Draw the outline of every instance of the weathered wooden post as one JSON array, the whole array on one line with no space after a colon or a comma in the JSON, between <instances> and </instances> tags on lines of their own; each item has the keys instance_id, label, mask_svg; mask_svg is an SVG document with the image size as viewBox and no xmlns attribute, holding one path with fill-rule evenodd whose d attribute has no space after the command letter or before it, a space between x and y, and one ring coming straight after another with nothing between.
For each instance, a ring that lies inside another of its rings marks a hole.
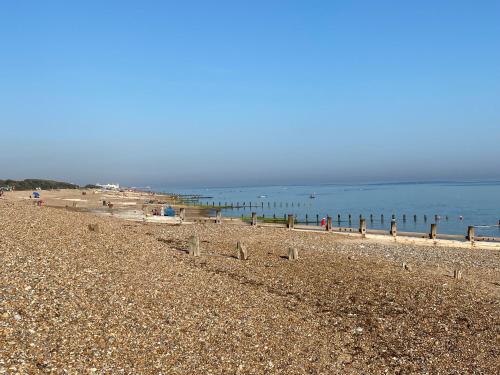
<instances>
[{"instance_id":1,"label":"weathered wooden post","mask_svg":"<svg viewBox=\"0 0 500 375\"><path fill-rule=\"evenodd\" d=\"M221 224L221 209L216 209L216 224Z\"/></svg>"},{"instance_id":2,"label":"weathered wooden post","mask_svg":"<svg viewBox=\"0 0 500 375\"><path fill-rule=\"evenodd\" d=\"M291 260L297 260L298 258L298 250L299 249L290 247L288 251L288 259Z\"/></svg>"},{"instance_id":3,"label":"weathered wooden post","mask_svg":"<svg viewBox=\"0 0 500 375\"><path fill-rule=\"evenodd\" d=\"M293 214L289 214L288 217L287 228L290 229L294 229L294 216Z\"/></svg>"},{"instance_id":4,"label":"weathered wooden post","mask_svg":"<svg viewBox=\"0 0 500 375\"><path fill-rule=\"evenodd\" d=\"M195 256L196 257L200 256L200 250L199 241L199 237L196 235L194 235L190 238L189 243L189 255Z\"/></svg>"},{"instance_id":5,"label":"weathered wooden post","mask_svg":"<svg viewBox=\"0 0 500 375\"><path fill-rule=\"evenodd\" d=\"M99 232L100 231L99 229L99 225L96 223L92 223L94 224L89 224L88 227L89 231L95 232Z\"/></svg>"},{"instance_id":6,"label":"weathered wooden post","mask_svg":"<svg viewBox=\"0 0 500 375\"><path fill-rule=\"evenodd\" d=\"M431 224L431 230L429 235L430 239L431 239L435 240L437 236L437 225L438 224L435 223Z\"/></svg>"},{"instance_id":7,"label":"weathered wooden post","mask_svg":"<svg viewBox=\"0 0 500 375\"><path fill-rule=\"evenodd\" d=\"M392 219L391 222L390 234L394 237L398 236L397 235L397 224L395 219Z\"/></svg>"},{"instance_id":8,"label":"weathered wooden post","mask_svg":"<svg viewBox=\"0 0 500 375\"><path fill-rule=\"evenodd\" d=\"M242 242L238 241L236 246L237 254L237 258L240 260L247 260L248 258L248 252L246 247Z\"/></svg>"},{"instance_id":9,"label":"weathered wooden post","mask_svg":"<svg viewBox=\"0 0 500 375\"><path fill-rule=\"evenodd\" d=\"M251 217L251 224L252 226L256 226L257 224L257 216L256 212L252 212Z\"/></svg>"},{"instance_id":10,"label":"weathered wooden post","mask_svg":"<svg viewBox=\"0 0 500 375\"><path fill-rule=\"evenodd\" d=\"M184 208L180 208L180 212L179 214L181 221L184 221L185 219L185 208L183 207Z\"/></svg>"},{"instance_id":11,"label":"weathered wooden post","mask_svg":"<svg viewBox=\"0 0 500 375\"><path fill-rule=\"evenodd\" d=\"M359 231L364 239L365 235L366 237L366 220L364 218L360 218L359 229Z\"/></svg>"},{"instance_id":12,"label":"weathered wooden post","mask_svg":"<svg viewBox=\"0 0 500 375\"><path fill-rule=\"evenodd\" d=\"M467 236L466 239L472 243L474 243L475 239L475 231L474 226L468 226Z\"/></svg>"},{"instance_id":13,"label":"weathered wooden post","mask_svg":"<svg viewBox=\"0 0 500 375\"><path fill-rule=\"evenodd\" d=\"M326 231L331 231L332 229L332 218L331 216L327 216L326 229Z\"/></svg>"}]
</instances>

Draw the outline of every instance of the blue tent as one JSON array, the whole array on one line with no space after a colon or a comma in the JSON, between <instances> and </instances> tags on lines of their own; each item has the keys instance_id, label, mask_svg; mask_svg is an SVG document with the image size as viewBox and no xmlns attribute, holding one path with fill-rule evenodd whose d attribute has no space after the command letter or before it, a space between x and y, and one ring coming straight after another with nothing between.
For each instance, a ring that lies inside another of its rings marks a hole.
<instances>
[{"instance_id":1,"label":"blue tent","mask_svg":"<svg viewBox=\"0 0 500 375\"><path fill-rule=\"evenodd\" d=\"M37 192L33 192L33 197L38 199L40 196L41 195Z\"/></svg>"},{"instance_id":2,"label":"blue tent","mask_svg":"<svg viewBox=\"0 0 500 375\"><path fill-rule=\"evenodd\" d=\"M165 210L165 216L171 216L171 217L175 216L175 210L170 206L168 206Z\"/></svg>"}]
</instances>

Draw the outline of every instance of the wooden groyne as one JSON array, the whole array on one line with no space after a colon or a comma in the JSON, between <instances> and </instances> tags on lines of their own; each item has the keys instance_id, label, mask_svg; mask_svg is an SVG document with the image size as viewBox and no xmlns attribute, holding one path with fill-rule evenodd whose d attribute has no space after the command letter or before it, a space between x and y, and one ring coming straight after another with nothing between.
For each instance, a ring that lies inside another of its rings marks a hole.
<instances>
[{"instance_id":1,"label":"wooden groyne","mask_svg":"<svg viewBox=\"0 0 500 375\"><path fill-rule=\"evenodd\" d=\"M302 224L298 222L293 214L289 214L282 218L274 220L270 218L260 217L253 211L249 219L245 218L241 219L232 217L222 218L221 210L217 210L215 216L201 218L197 218L194 222L214 222L220 224L238 224L265 227L279 227L294 230L317 232L335 233L363 238L369 238L396 242L458 247L477 248L495 248L500 249L500 237L495 237L475 236L475 226L468 226L466 234L447 234L438 232L438 228L436 223L430 224L429 233L417 232L399 232L396 218L391 219L389 230L377 229L368 229L366 225L366 219L360 215L358 228L333 225L332 217L328 216L326 222L325 226ZM189 223L188 219L185 220Z\"/></svg>"}]
</instances>

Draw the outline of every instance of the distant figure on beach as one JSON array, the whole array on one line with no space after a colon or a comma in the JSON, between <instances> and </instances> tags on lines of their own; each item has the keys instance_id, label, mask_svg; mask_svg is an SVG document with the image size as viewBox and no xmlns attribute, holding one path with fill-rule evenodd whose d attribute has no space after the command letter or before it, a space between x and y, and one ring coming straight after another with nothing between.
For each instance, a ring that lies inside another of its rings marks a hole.
<instances>
[{"instance_id":1,"label":"distant figure on beach","mask_svg":"<svg viewBox=\"0 0 500 375\"><path fill-rule=\"evenodd\" d=\"M326 218L322 218L321 222L321 226L325 226L326 224Z\"/></svg>"},{"instance_id":2,"label":"distant figure on beach","mask_svg":"<svg viewBox=\"0 0 500 375\"><path fill-rule=\"evenodd\" d=\"M459 217L459 220L463 220L463 216L461 214Z\"/></svg>"}]
</instances>

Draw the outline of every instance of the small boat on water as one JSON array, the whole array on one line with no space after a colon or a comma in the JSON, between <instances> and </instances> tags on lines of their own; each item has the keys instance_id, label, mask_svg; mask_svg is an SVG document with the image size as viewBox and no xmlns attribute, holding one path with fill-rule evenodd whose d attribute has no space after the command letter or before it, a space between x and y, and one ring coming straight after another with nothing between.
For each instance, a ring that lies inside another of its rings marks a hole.
<instances>
[{"instance_id":1,"label":"small boat on water","mask_svg":"<svg viewBox=\"0 0 500 375\"><path fill-rule=\"evenodd\" d=\"M315 193L310 194L310 197L308 198L312 199L316 198Z\"/></svg>"}]
</instances>

